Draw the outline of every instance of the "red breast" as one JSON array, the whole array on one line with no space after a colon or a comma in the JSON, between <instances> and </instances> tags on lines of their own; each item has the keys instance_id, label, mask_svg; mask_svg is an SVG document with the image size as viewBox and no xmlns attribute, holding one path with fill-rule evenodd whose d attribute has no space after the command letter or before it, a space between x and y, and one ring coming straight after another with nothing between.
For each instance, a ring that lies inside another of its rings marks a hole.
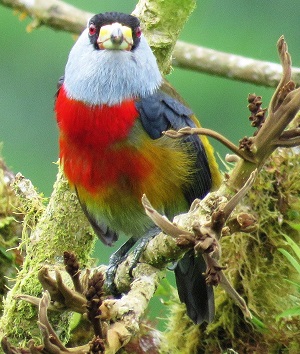
<instances>
[{"instance_id":1,"label":"red breast","mask_svg":"<svg viewBox=\"0 0 300 354\"><path fill-rule=\"evenodd\" d=\"M133 100L124 101L121 105L109 106L105 105L99 106L91 106L79 101L68 98L63 86L59 92L55 107L56 114L60 132L60 158L63 164L65 174L71 184L82 186L90 193L99 193L102 188L106 188L115 183L119 180L120 176L124 176L133 181L142 179L150 172L151 167L135 147L127 143L127 138L139 115ZM132 161L135 162L133 167Z\"/></svg>"}]
</instances>

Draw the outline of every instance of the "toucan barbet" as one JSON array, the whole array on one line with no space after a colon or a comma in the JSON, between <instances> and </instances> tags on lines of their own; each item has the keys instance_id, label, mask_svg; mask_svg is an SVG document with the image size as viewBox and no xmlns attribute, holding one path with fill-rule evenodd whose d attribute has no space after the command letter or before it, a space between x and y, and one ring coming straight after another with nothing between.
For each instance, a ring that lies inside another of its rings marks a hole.
<instances>
[{"instance_id":1,"label":"toucan barbet","mask_svg":"<svg viewBox=\"0 0 300 354\"><path fill-rule=\"evenodd\" d=\"M93 16L73 47L69 55L64 75L60 80L55 106L55 110L59 131L60 160L66 177L71 185L76 191L81 205L96 234L105 245L112 245L118 238L118 234L123 233L135 240L149 232L154 226L151 220L146 215L141 202L142 195L146 194L152 205L170 218L177 214L188 210L189 206L195 198L203 198L220 180L219 170L211 147L206 139L193 135L180 139L173 139L163 135L164 130L198 126L198 120L176 92L163 78L159 70L155 57L142 32L139 19L131 15L115 12L108 12ZM214 315L214 299L212 286L207 284L203 275L206 269L202 255L196 258L191 250L178 263L175 269L176 281L180 300L186 304L188 316L196 323L211 322Z\"/></svg>"}]
</instances>

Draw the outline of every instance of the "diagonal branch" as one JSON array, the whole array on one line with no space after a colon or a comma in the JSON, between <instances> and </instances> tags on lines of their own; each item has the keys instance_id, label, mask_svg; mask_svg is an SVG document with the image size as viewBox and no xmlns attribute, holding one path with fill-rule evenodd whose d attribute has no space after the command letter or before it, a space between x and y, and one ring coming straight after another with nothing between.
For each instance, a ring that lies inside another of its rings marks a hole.
<instances>
[{"instance_id":1,"label":"diagonal branch","mask_svg":"<svg viewBox=\"0 0 300 354\"><path fill-rule=\"evenodd\" d=\"M286 135L286 130L288 126L295 117L300 108L300 88L295 88L295 84L291 80L291 59L283 36L277 41L277 47L283 70L283 76L274 93L269 105L267 118L261 122L256 135L247 140L250 142L248 148L254 155L256 163L240 159L231 174L228 184L233 190L241 188L249 177L249 176L256 168L260 169L268 158L280 144L282 133L284 138L281 145L288 146ZM295 146L297 140L291 139L291 146Z\"/></svg>"},{"instance_id":2,"label":"diagonal branch","mask_svg":"<svg viewBox=\"0 0 300 354\"><path fill-rule=\"evenodd\" d=\"M282 67L280 64L258 60L230 53L223 52L212 49L199 46L181 41L177 41L173 54L173 65L181 68L209 74L226 78L232 80L236 80L269 87L276 87L281 78L282 72ZM294 67L292 70L292 79L298 86L300 83L300 68Z\"/></svg>"}]
</instances>

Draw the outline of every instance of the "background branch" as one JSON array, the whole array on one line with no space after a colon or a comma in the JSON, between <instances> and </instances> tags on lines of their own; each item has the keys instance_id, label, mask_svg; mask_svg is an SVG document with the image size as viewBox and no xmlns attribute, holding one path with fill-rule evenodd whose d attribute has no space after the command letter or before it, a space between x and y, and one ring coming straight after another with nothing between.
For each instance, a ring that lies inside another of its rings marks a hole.
<instances>
[{"instance_id":1,"label":"background branch","mask_svg":"<svg viewBox=\"0 0 300 354\"><path fill-rule=\"evenodd\" d=\"M243 56L223 52L187 43L181 41L177 41L173 54L173 65L182 68L196 71L227 78L228 79L241 81L269 87L276 87L281 78L282 72L282 68L280 64L248 58ZM292 78L295 83L299 85L300 83L300 68L292 68Z\"/></svg>"},{"instance_id":2,"label":"background branch","mask_svg":"<svg viewBox=\"0 0 300 354\"><path fill-rule=\"evenodd\" d=\"M65 2L58 0L41 1L37 0L28 1L24 0L0 0L0 4L17 10L27 15L33 19L32 24L27 27L27 30L31 30L42 25L50 26L54 29L66 31L76 34L78 34L83 30L86 25L87 21L93 14L75 7Z\"/></svg>"},{"instance_id":3,"label":"background branch","mask_svg":"<svg viewBox=\"0 0 300 354\"><path fill-rule=\"evenodd\" d=\"M269 87L276 87L280 80L282 72L281 65L266 61L257 60L238 55L223 52L191 44L181 41L176 41L179 31L180 26L176 26L176 31L172 28L164 28L166 21L159 22L158 18L164 18L164 12L167 16L168 6L159 17L151 15L149 16L152 6L150 1L141 1L134 13L140 17L142 22L146 24L145 32L151 32L150 41L151 48L156 52L161 69L166 74L169 70L170 61L163 58L171 58L171 52L173 57L172 65L182 68L227 78ZM93 14L77 8L62 1L58 0L41 1L35 0L31 1L21 0L0 0L0 4L21 11L33 19L33 22L26 28L30 30L43 25L51 27L58 30L67 31L78 35L84 28L88 20ZM292 79L298 85L300 85L300 68L295 68L292 68ZM193 10L194 2L191 2L191 7L189 11ZM146 17L148 21L144 21ZM164 37L161 33L165 33Z\"/></svg>"}]
</instances>

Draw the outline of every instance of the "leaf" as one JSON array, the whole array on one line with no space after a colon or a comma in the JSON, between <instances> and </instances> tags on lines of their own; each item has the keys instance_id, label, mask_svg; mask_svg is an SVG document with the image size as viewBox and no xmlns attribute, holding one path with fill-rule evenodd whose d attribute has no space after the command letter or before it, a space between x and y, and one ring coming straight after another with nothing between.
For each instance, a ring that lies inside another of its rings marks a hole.
<instances>
[{"instance_id":1,"label":"leaf","mask_svg":"<svg viewBox=\"0 0 300 354\"><path fill-rule=\"evenodd\" d=\"M300 224L298 223L294 223L289 221L288 223L290 227L291 226L294 230L299 231L300 231Z\"/></svg>"},{"instance_id":2,"label":"leaf","mask_svg":"<svg viewBox=\"0 0 300 354\"><path fill-rule=\"evenodd\" d=\"M168 279L164 278L160 283L157 288L156 293L155 291L155 296L165 296L169 297L170 295L171 284L169 283Z\"/></svg>"},{"instance_id":3,"label":"leaf","mask_svg":"<svg viewBox=\"0 0 300 354\"><path fill-rule=\"evenodd\" d=\"M287 235L283 234L283 235L286 240L288 244L293 250L300 261L300 248L296 242Z\"/></svg>"},{"instance_id":4,"label":"leaf","mask_svg":"<svg viewBox=\"0 0 300 354\"><path fill-rule=\"evenodd\" d=\"M0 247L0 255L1 255L6 259L10 261L14 260L13 259L13 255L12 253L8 253L6 249L7 248L5 248L1 246Z\"/></svg>"},{"instance_id":5,"label":"leaf","mask_svg":"<svg viewBox=\"0 0 300 354\"><path fill-rule=\"evenodd\" d=\"M282 253L288 260L293 266L300 275L300 265L296 259L287 251L285 249L279 248L278 251Z\"/></svg>"},{"instance_id":6,"label":"leaf","mask_svg":"<svg viewBox=\"0 0 300 354\"><path fill-rule=\"evenodd\" d=\"M82 314L80 314L76 312L75 311L72 315L70 322L70 330L71 332L79 325L82 318Z\"/></svg>"},{"instance_id":7,"label":"leaf","mask_svg":"<svg viewBox=\"0 0 300 354\"><path fill-rule=\"evenodd\" d=\"M284 279L284 280L294 286L298 289L299 292L300 290L300 283L297 283L288 279Z\"/></svg>"},{"instance_id":8,"label":"leaf","mask_svg":"<svg viewBox=\"0 0 300 354\"><path fill-rule=\"evenodd\" d=\"M15 220L14 217L8 216L7 216L3 218L0 218L0 228L4 228L5 227Z\"/></svg>"},{"instance_id":9,"label":"leaf","mask_svg":"<svg viewBox=\"0 0 300 354\"><path fill-rule=\"evenodd\" d=\"M280 318L292 316L300 316L300 306L296 306L298 307L291 308L285 311L284 311L280 314L276 316L276 320L277 322Z\"/></svg>"},{"instance_id":10,"label":"leaf","mask_svg":"<svg viewBox=\"0 0 300 354\"><path fill-rule=\"evenodd\" d=\"M267 332L268 330L267 326L257 317L253 315L251 321L256 328L261 332Z\"/></svg>"}]
</instances>

